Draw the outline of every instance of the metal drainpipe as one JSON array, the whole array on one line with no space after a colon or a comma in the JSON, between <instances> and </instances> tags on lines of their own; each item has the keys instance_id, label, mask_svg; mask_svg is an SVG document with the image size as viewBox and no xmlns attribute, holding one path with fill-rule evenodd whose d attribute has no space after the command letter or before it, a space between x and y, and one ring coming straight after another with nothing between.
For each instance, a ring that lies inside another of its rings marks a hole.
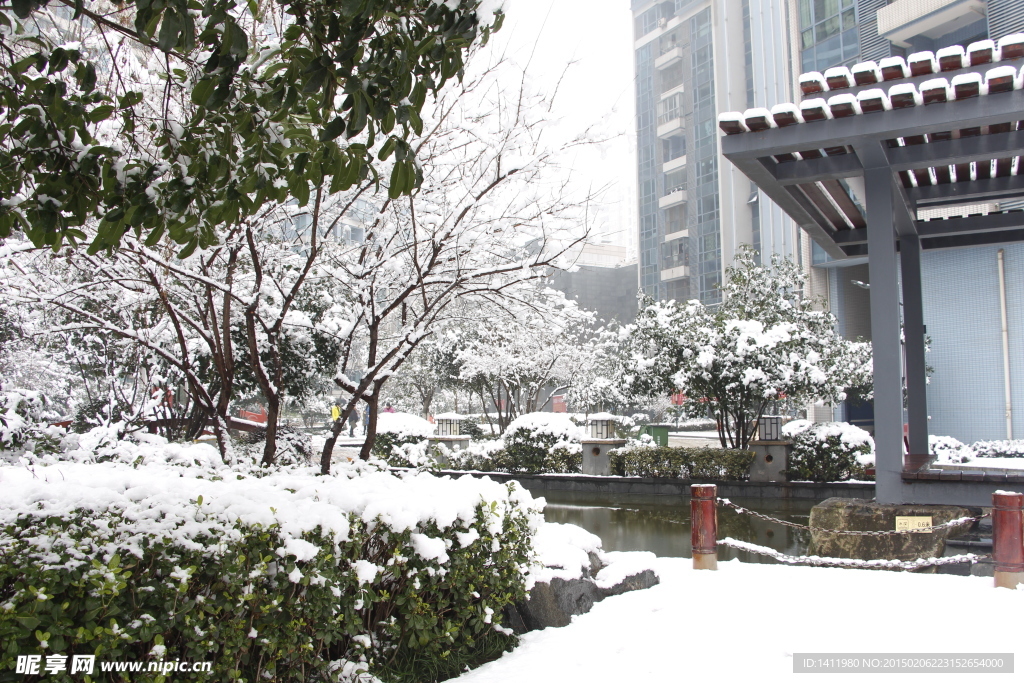
<instances>
[{"instance_id":1,"label":"metal drainpipe","mask_svg":"<svg viewBox=\"0 0 1024 683\"><path fill-rule=\"evenodd\" d=\"M1004 249L999 249L997 253L1000 300L1002 345L1003 358L1006 437L1009 441L1013 439L1012 400L1010 377L1007 303L1005 277L1005 258Z\"/></svg>"}]
</instances>

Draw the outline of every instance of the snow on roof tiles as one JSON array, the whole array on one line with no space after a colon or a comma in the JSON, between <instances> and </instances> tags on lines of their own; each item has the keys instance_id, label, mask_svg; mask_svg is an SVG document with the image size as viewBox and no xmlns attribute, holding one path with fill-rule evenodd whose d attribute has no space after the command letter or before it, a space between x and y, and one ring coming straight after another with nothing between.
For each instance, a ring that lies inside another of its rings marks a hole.
<instances>
[{"instance_id":1,"label":"snow on roof tiles","mask_svg":"<svg viewBox=\"0 0 1024 683\"><path fill-rule=\"evenodd\" d=\"M754 132L801 123L866 114L898 108L932 104L1024 89L1024 66L1019 70L1008 64L997 65L985 71L963 73L953 76L952 82L941 76L922 82L919 86L899 80L905 78L958 70L965 67L1024 57L1024 32L1001 37L998 41L984 40L973 43L966 49L958 45L940 49L937 53L925 51L915 53L905 60L901 57L888 57L877 63L872 61L857 63L853 68L833 67L824 72L808 72L800 75L799 82L803 96L832 93L827 102L821 97L804 99L799 105L790 103L776 104L772 109L752 108L743 113L727 112L719 115L719 126L727 135ZM877 83L883 85L898 80L888 88L866 88L856 94L839 92L846 88Z\"/></svg>"}]
</instances>

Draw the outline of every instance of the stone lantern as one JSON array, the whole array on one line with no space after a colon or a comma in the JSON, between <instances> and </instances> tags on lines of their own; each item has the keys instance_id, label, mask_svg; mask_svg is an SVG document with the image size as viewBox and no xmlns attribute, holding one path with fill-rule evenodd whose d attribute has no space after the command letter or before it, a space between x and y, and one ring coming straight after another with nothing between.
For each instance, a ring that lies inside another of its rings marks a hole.
<instances>
[{"instance_id":1,"label":"stone lantern","mask_svg":"<svg viewBox=\"0 0 1024 683\"><path fill-rule=\"evenodd\" d=\"M460 423L466 416L454 413L445 413L434 416L435 426L435 434L430 439L431 446L435 447L439 454L438 459L439 464L443 466L448 464L447 453L465 449L469 444L471 437L467 435L461 435Z\"/></svg>"},{"instance_id":2,"label":"stone lantern","mask_svg":"<svg viewBox=\"0 0 1024 683\"><path fill-rule=\"evenodd\" d=\"M582 450L582 474L606 476L611 474L609 451L625 445L626 440L615 438L614 426L616 417L608 413L596 413L589 416L589 426L590 438L581 440Z\"/></svg>"},{"instance_id":3,"label":"stone lantern","mask_svg":"<svg viewBox=\"0 0 1024 683\"><path fill-rule=\"evenodd\" d=\"M460 426L463 416L453 413L448 413L435 416L435 422L436 428L435 435L439 437L460 436L461 434Z\"/></svg>"},{"instance_id":4,"label":"stone lantern","mask_svg":"<svg viewBox=\"0 0 1024 683\"><path fill-rule=\"evenodd\" d=\"M750 468L750 482L781 482L786 481L785 469L788 463L788 457L792 449L792 442L785 438L781 432L782 422L782 416L762 416L757 422L757 439L750 442L749 447L756 456Z\"/></svg>"}]
</instances>

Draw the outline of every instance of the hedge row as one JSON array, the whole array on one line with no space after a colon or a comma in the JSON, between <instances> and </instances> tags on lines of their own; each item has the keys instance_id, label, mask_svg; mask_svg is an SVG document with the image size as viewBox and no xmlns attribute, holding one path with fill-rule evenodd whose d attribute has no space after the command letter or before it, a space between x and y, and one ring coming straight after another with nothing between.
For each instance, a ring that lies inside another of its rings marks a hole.
<instances>
[{"instance_id":1,"label":"hedge row","mask_svg":"<svg viewBox=\"0 0 1024 683\"><path fill-rule=\"evenodd\" d=\"M408 524L409 512L392 506L373 517L352 512L343 517L295 534L293 513L309 517L310 496L295 510L271 509L281 522L231 521L201 496L191 502L189 514L140 501L131 506L107 490L96 495L101 503L57 512L43 505L0 508L0 681L25 679L14 671L17 655L96 655L97 661L213 661L213 671L203 681L325 681L331 669L363 660L372 672L394 670L398 661L423 658L456 664L444 676L458 674L461 661L479 649L481 639L494 635L503 607L524 597L524 573L531 560L530 531L537 515L512 482L501 497L475 496L474 519ZM161 681L158 673L132 674L131 681ZM65 673L46 677L54 681L80 681L89 679ZM301 497L309 481L298 476L294 485ZM295 494L285 477L277 485ZM332 485L323 480L321 497ZM116 465L89 465L114 471Z\"/></svg>"},{"instance_id":2,"label":"hedge row","mask_svg":"<svg viewBox=\"0 0 1024 683\"><path fill-rule=\"evenodd\" d=\"M754 459L754 452L747 451L701 447L695 448L675 447L641 447L629 449L619 449L611 452L611 470L614 475L650 478L670 478L724 480L742 480L747 478L749 468Z\"/></svg>"}]
</instances>

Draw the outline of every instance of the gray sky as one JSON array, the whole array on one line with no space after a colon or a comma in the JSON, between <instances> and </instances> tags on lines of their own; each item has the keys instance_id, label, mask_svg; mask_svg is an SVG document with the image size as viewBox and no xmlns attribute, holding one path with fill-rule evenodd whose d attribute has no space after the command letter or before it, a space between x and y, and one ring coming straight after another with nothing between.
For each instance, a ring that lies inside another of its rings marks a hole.
<instances>
[{"instance_id":1,"label":"gray sky","mask_svg":"<svg viewBox=\"0 0 1024 683\"><path fill-rule=\"evenodd\" d=\"M494 38L497 46L507 46L507 55L527 69L537 90L553 90L566 65L575 61L561 82L554 109L561 122L557 130L568 138L594 125L602 137L616 136L597 149L579 151L573 165L580 179L589 178L594 186L611 185L594 229L617 244L630 245L635 241L636 230L633 60L632 49L632 17L627 0L506 0L506 18L503 28Z\"/></svg>"}]
</instances>

